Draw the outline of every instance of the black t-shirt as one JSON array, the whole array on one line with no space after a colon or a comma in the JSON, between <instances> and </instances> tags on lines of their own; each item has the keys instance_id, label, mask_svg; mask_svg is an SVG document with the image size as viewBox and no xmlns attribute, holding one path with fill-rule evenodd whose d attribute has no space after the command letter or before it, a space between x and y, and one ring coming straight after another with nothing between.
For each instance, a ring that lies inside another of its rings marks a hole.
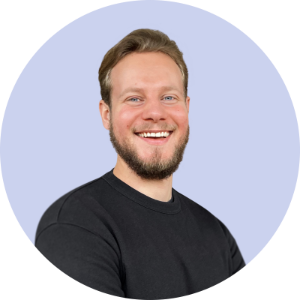
<instances>
[{"instance_id":1,"label":"black t-shirt","mask_svg":"<svg viewBox=\"0 0 300 300\"><path fill-rule=\"evenodd\" d=\"M198 204L172 189L172 200L167 202L155 200L133 189L115 176L112 170L103 176L71 191L52 204L44 214L37 229L35 245L54 265L74 279L96 290L121 297L141 299L162 299L179 297L206 289L222 281L239 271L245 264L236 242L224 224Z\"/></svg>"}]
</instances>

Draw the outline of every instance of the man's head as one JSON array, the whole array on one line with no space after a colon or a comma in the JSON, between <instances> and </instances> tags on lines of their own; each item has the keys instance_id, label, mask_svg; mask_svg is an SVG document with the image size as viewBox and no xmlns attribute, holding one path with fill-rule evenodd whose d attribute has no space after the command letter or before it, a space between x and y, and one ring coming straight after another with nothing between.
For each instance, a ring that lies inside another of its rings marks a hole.
<instances>
[{"instance_id":1,"label":"man's head","mask_svg":"<svg viewBox=\"0 0 300 300\"><path fill-rule=\"evenodd\" d=\"M141 177L147 179L163 179L169 177L178 167L182 159L184 150L188 141L189 133L188 117L189 103L190 99L187 95L188 72L181 53L176 44L161 32L147 29L141 29L132 32L106 53L99 70L99 77L102 99L100 103L100 111L104 127L109 129L112 143L118 154L132 170Z\"/></svg>"}]
</instances>

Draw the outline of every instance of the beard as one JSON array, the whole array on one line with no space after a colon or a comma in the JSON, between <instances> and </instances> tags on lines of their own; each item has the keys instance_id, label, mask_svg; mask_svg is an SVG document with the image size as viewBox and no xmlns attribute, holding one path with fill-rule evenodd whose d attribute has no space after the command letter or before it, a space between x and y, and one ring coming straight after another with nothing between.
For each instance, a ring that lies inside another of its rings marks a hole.
<instances>
[{"instance_id":1,"label":"beard","mask_svg":"<svg viewBox=\"0 0 300 300\"><path fill-rule=\"evenodd\" d=\"M109 134L111 143L119 156L126 163L130 169L134 172L141 178L147 180L160 180L169 178L178 168L181 161L182 161L184 152L189 139L190 129L189 124L184 135L180 138L178 142L175 146L172 154L169 159L163 159L163 153L167 151L162 147L158 147L152 146L152 153L150 159L144 159L140 158L139 153L142 149L139 150L137 143L135 144L129 139L125 139L122 141L116 137L114 130L111 115ZM166 144L165 147L172 147ZM145 148L147 145L145 143Z\"/></svg>"}]
</instances>

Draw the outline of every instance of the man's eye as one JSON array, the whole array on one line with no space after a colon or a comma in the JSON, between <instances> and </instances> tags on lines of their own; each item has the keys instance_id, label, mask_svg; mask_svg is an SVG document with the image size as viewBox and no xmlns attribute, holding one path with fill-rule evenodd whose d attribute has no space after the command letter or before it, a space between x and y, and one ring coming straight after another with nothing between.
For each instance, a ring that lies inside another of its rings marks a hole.
<instances>
[{"instance_id":1,"label":"man's eye","mask_svg":"<svg viewBox=\"0 0 300 300\"><path fill-rule=\"evenodd\" d=\"M174 100L174 97L172 96L167 96L164 98L173 98Z\"/></svg>"},{"instance_id":2,"label":"man's eye","mask_svg":"<svg viewBox=\"0 0 300 300\"><path fill-rule=\"evenodd\" d=\"M139 99L134 97L127 100L130 101L132 99ZM135 101L134 100L134 102L135 102Z\"/></svg>"}]
</instances>

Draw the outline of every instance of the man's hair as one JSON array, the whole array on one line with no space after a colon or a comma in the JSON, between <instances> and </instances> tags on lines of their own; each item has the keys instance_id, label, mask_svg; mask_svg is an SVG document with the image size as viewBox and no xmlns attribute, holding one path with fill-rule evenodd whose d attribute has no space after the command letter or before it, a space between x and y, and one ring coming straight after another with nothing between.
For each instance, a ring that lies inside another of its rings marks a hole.
<instances>
[{"instance_id":1,"label":"man's hair","mask_svg":"<svg viewBox=\"0 0 300 300\"><path fill-rule=\"evenodd\" d=\"M174 40L172 40L165 34L158 30L144 29L139 29L133 31L126 36L107 52L102 61L99 71L99 79L101 90L101 96L105 103L111 108L111 80L110 76L113 68L119 61L127 55L134 52L140 53L147 52L161 52L171 57L178 66L182 74L185 98L187 96L188 80L188 72L187 67L183 59L183 54L179 49Z\"/></svg>"}]
</instances>

